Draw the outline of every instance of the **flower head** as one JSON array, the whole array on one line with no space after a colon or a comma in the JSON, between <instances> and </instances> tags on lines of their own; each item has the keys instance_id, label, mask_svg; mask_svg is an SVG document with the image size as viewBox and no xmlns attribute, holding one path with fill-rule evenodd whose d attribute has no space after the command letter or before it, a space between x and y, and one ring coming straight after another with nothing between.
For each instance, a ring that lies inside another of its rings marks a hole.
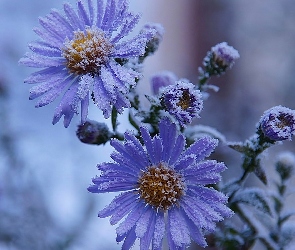
<instances>
[{"instance_id":1,"label":"flower head","mask_svg":"<svg viewBox=\"0 0 295 250\"><path fill-rule=\"evenodd\" d=\"M295 131L295 111L285 107L281 106L275 106L264 112L258 124L258 129L261 129L265 137L269 139L274 141L291 140L292 135L294 135Z\"/></svg>"},{"instance_id":2,"label":"flower head","mask_svg":"<svg viewBox=\"0 0 295 250\"><path fill-rule=\"evenodd\" d=\"M43 69L32 74L24 82L38 84L30 90L30 100L41 96L35 107L40 107L48 104L55 100L60 94L64 92L62 99L55 111L53 124L57 123L63 115L65 128L69 125L74 114L77 114L80 106L82 124L87 119L89 101L90 97L103 112L106 119L110 116L112 108L115 107L120 114L124 108L131 106L126 94L134 86L140 74L133 70L124 66L121 61L138 57L144 54L147 42L151 40L156 30L147 28L132 39L122 41L133 29L140 17L129 12L127 0L109 0L104 7L104 0L98 0L96 9L94 6L92 0L88 0L86 5L82 0L78 0L77 5L77 11L68 3L63 4L64 14L56 10L52 10L47 16L39 19L41 27L34 30L41 39L29 45L32 52L27 54L19 61L24 65Z\"/></svg>"},{"instance_id":3,"label":"flower head","mask_svg":"<svg viewBox=\"0 0 295 250\"><path fill-rule=\"evenodd\" d=\"M162 88L160 92L162 105L164 106L166 111L178 120L181 125L184 126L189 123L191 123L194 117L199 117L199 114L203 107L203 103L202 96L200 91L195 89L193 84L185 80L178 80L175 85L170 85L164 88Z\"/></svg>"},{"instance_id":4,"label":"flower head","mask_svg":"<svg viewBox=\"0 0 295 250\"><path fill-rule=\"evenodd\" d=\"M183 249L189 245L192 239L203 247L207 245L203 233L215 230L215 222L220 221L232 215L231 210L224 205L227 201L227 197L214 189L204 186L210 184L214 184L220 181L220 173L226 168L223 163L219 163L214 160L203 160L213 151L217 144L217 140L207 137L200 139L185 150L185 137L177 131L176 126L166 116L159 124L159 135L152 138L146 126L140 128L142 138L144 145L132 134L128 132L125 133L125 142L121 143L117 140L112 140L111 144L116 150L111 156L114 162L98 164L101 175L93 179L93 185L87 189L93 193L99 193L123 191L106 208L99 212L99 217L111 217L109 222L113 225L123 220L116 230L118 243L124 240L122 249L130 249L138 237L140 241L140 250L149 249L150 245L155 249L161 249L163 237L166 233L169 249Z\"/></svg>"},{"instance_id":5,"label":"flower head","mask_svg":"<svg viewBox=\"0 0 295 250\"><path fill-rule=\"evenodd\" d=\"M169 85L173 85L177 81L177 77L176 76L173 72L169 71L162 71L162 72L155 74L151 77L151 84L152 90L155 95L159 94L159 91L161 87L165 87Z\"/></svg>"},{"instance_id":6,"label":"flower head","mask_svg":"<svg viewBox=\"0 0 295 250\"><path fill-rule=\"evenodd\" d=\"M220 43L211 48L211 51L213 55L213 59L215 63L221 67L227 67L231 68L236 60L240 57L238 51L231 46L230 46L225 42L221 42L223 43Z\"/></svg>"}]
</instances>

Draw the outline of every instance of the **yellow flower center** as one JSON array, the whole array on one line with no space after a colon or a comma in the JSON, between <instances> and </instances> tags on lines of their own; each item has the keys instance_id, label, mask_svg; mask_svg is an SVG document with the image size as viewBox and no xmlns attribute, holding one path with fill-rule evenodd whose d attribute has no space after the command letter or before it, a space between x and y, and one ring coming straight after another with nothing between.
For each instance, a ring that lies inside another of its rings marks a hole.
<instances>
[{"instance_id":1,"label":"yellow flower center","mask_svg":"<svg viewBox=\"0 0 295 250\"><path fill-rule=\"evenodd\" d=\"M112 50L113 46L105 35L104 32L96 28L88 28L85 32L81 31L76 31L72 40L68 40L64 43L65 47L63 49L63 55L66 59L66 65L70 72L78 75L87 73L94 74L98 73L101 66L107 62L109 57L108 57Z\"/></svg>"},{"instance_id":2,"label":"yellow flower center","mask_svg":"<svg viewBox=\"0 0 295 250\"><path fill-rule=\"evenodd\" d=\"M149 167L147 171L145 171L139 179L139 193L141 198L145 200L145 202L157 209L168 210L172 205L176 204L180 198L184 193L185 186L182 180L182 177L172 169L160 163L158 166L153 166Z\"/></svg>"},{"instance_id":3,"label":"yellow flower center","mask_svg":"<svg viewBox=\"0 0 295 250\"><path fill-rule=\"evenodd\" d=\"M191 104L191 99L189 91L187 89L183 89L185 90L182 90L182 95L178 103L177 102L177 106L181 107L183 111L184 110L185 110L189 108Z\"/></svg>"}]
</instances>

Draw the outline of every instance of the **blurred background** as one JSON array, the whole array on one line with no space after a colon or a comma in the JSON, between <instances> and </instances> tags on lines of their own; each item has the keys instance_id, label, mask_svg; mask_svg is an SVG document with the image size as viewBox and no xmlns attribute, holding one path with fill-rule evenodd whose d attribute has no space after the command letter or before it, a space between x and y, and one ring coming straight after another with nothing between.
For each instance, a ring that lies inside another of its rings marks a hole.
<instances>
[{"instance_id":1,"label":"blurred background","mask_svg":"<svg viewBox=\"0 0 295 250\"><path fill-rule=\"evenodd\" d=\"M98 174L96 163L110 160L109 155L112 150L109 144L102 146L94 146L83 144L76 138L75 133L79 120L78 116L74 118L69 128L65 129L61 121L53 127L51 123L56 102L40 109L34 108L34 102L28 100L29 88L23 81L34 70L18 65L18 61L28 49L26 44L38 38L31 29L38 25L38 17L48 14L51 8L61 9L62 3L57 0L46 1L32 0L0 0L0 168L0 250L66 249L77 250L120 249L120 245L115 243L115 227L109 225L108 219L98 219L97 214L115 195L90 195L86 189L91 182L91 178ZM295 109L295 90L294 75L295 53L295 6L293 0L250 0L246 1L224 0L188 0L182 1L160 0L130 0L132 10L142 12L142 18L135 31L139 31L146 22L154 22L161 23L165 29L164 39L155 55L145 61L144 78L138 86L140 94L150 92L149 78L153 74L163 70L173 71L179 78L187 78L194 82L198 80L198 68L209 49L218 43L225 41L239 51L241 57L227 74L219 78L212 78L211 83L220 87L219 93L212 92L210 97L204 104L204 109L196 123L212 126L224 134L229 141L243 141L255 132L255 126L263 112L273 106L280 105ZM238 154L220 145L218 157L228 165L229 170L225 175L225 179L238 174L240 159ZM275 146L269 154L273 158L273 152L285 150L295 151L294 142L287 142L280 146ZM88 118L103 121L102 113L92 105ZM123 115L120 130L124 131L129 127Z\"/></svg>"}]
</instances>

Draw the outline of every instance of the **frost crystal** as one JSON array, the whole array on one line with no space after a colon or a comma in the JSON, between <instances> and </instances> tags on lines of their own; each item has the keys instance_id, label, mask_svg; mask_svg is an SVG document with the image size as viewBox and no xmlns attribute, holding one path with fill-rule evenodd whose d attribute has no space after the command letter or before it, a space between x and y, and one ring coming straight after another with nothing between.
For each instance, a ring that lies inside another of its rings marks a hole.
<instances>
[{"instance_id":1,"label":"frost crystal","mask_svg":"<svg viewBox=\"0 0 295 250\"><path fill-rule=\"evenodd\" d=\"M99 212L99 217L110 217L111 225L123 220L117 228L117 242L124 241L122 249L127 250L133 246L136 238L140 238L140 249L155 249L161 249L163 238L166 232L169 249L184 249L190 244L191 239L204 248L207 244L204 238L204 233L215 230L215 223L231 216L233 212L224 205L227 201L227 197L214 189L205 186L219 182L221 178L220 173L226 168L224 164L211 160L203 160L213 151L217 144L217 140L207 137L203 137L186 149L184 136L177 131L176 125L166 117L159 124L159 135L151 137L146 127L140 128L142 138L144 145L131 133L126 132L124 143L112 139L111 144L116 150L111 156L114 162L110 163L103 163L98 165L101 175L93 179L93 185L87 189L93 193L101 193L122 191L123 193L116 197L106 208Z\"/></svg>"},{"instance_id":2,"label":"frost crystal","mask_svg":"<svg viewBox=\"0 0 295 250\"><path fill-rule=\"evenodd\" d=\"M147 27L132 39L125 41L121 40L130 33L139 20L139 15L135 15L128 11L128 0L97 1L97 8L93 5L92 0L88 0L86 5L82 0L78 0L77 5L77 11L68 3L63 4L64 14L56 10L52 10L47 16L39 19L41 27L34 30L41 39L29 45L32 52L27 54L20 61L23 65L43 69L30 75L24 82L38 84L31 89L30 100L42 96L35 106L39 107L49 104L64 92L62 99L55 111L53 125L64 115L64 126L68 127L74 115L78 113L81 106L81 122L85 123L88 113L89 98L93 100L96 105L102 110L105 118L109 117L114 106L120 114L124 108L130 107L130 103L127 97L128 92L136 83L136 78L141 77L139 73L119 63L119 61L137 58L144 55L147 43L155 37L156 29ZM94 78L90 82L89 77Z\"/></svg>"}]
</instances>

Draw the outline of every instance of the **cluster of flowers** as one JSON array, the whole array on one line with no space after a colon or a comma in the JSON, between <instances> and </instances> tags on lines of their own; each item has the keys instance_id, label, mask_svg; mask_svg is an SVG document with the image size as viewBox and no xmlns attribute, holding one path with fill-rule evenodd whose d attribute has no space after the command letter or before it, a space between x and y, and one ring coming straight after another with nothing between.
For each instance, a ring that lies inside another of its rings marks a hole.
<instances>
[{"instance_id":1,"label":"cluster of flowers","mask_svg":"<svg viewBox=\"0 0 295 250\"><path fill-rule=\"evenodd\" d=\"M100 145L109 141L116 151L111 154L112 162L98 164L100 175L92 179L93 184L87 190L92 193L121 192L106 208L99 212L99 217L109 217L112 225L122 221L116 230L118 243L123 241L122 249L130 249L139 237L141 249L161 249L165 238L170 249L183 249L190 245L192 240L202 247L208 246L203 235L214 232L217 222L232 216L234 212L225 204L238 192L234 190L225 194L213 187L221 181L221 172L227 168L224 163L213 160L205 160L214 150L219 140L206 136L188 143L186 129L202 111L204 97L211 86L207 83L210 77L220 75L233 66L235 60L239 58L239 53L225 42L211 48L204 60L204 68L200 68L200 77L197 85L186 79L179 79L171 72L162 72L153 76L151 80L153 95L147 97L150 102L150 110L144 110L141 106L135 87L142 76L139 69L145 58L156 51L162 39L163 29L161 25L150 23L144 26L136 37L126 39L139 20L139 15L129 12L127 0L97 0L96 6L89 0L85 3L79 0L77 4L77 11L68 3L63 5L64 13L54 9L45 17L39 19L40 27L34 30L41 39L29 45L31 52L26 54L19 62L25 66L42 68L25 79L25 83L36 84L30 91L30 99L39 98L35 107L40 107L51 103L62 93L61 101L54 112L53 125L64 116L64 126L68 127L75 113L81 113L81 124L76 132L81 142ZM254 159L264 146L283 140L290 139L295 130L295 111L279 106L265 112L257 126L257 145L251 144L253 154L244 159ZM103 113L104 117L112 119L113 132L105 124L87 120L89 100L92 100ZM117 117L126 107L130 110L129 119L135 130L120 134L117 130ZM243 145L232 143L231 147L244 153L249 142ZM245 167L247 173L255 170Z\"/></svg>"}]
</instances>

